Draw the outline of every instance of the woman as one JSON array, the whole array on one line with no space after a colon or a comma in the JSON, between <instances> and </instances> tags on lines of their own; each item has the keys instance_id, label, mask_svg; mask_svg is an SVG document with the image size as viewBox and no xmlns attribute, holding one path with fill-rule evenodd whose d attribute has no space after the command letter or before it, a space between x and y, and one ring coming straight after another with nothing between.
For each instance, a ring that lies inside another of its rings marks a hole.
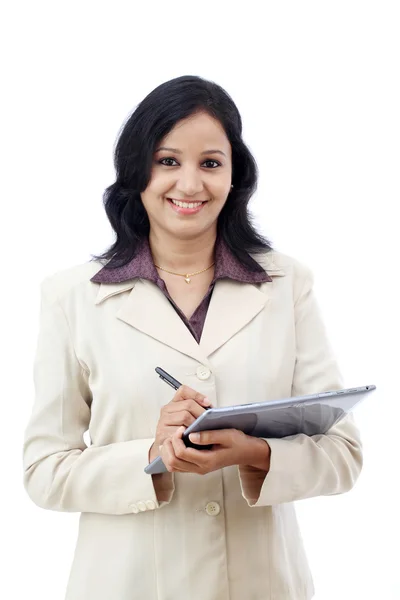
<instances>
[{"instance_id":1,"label":"woman","mask_svg":"<svg viewBox=\"0 0 400 600\"><path fill-rule=\"evenodd\" d=\"M81 512L79 535L66 597L70 600L225 600L310 599L313 587L292 502L306 498L350 491L362 468L360 438L351 415L322 436L297 435L282 439L259 439L235 430L204 432L196 444L213 444L211 451L184 447L183 430L210 405L225 406L337 389L344 387L313 295L311 271L293 258L276 251L251 225L247 205L256 185L256 164L241 136L241 118L231 98L217 84L186 75L163 84L146 96L124 125L115 150L116 182L105 191L105 210L117 237L109 251L92 261L55 274L42 283L41 321L35 365L36 398L24 445L25 486L33 502L46 509ZM171 390L154 373L159 365L185 384L171 399ZM152 476L144 474L144 467L160 453L169 472ZM83 436L88 429L92 443L86 446Z\"/></svg>"}]
</instances>

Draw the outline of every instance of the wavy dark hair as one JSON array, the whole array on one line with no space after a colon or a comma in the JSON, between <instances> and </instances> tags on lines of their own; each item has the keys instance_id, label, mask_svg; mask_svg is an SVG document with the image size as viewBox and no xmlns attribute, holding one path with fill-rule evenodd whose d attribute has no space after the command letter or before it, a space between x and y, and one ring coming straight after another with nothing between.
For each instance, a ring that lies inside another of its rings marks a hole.
<instances>
[{"instance_id":1,"label":"wavy dark hair","mask_svg":"<svg viewBox=\"0 0 400 600\"><path fill-rule=\"evenodd\" d=\"M226 202L218 217L217 232L240 262L256 272L263 269L251 255L272 250L270 242L256 231L248 210L248 203L256 189L258 172L255 160L242 139L242 120L236 105L226 91L215 83L196 76L182 76L161 84L146 96L122 126L114 149L114 165L116 172L116 181L105 190L103 197L104 208L116 236L115 242L101 255L92 255L92 260L109 261L104 266L110 269L127 264L135 255L143 239L149 235L150 225L140 194L147 186L150 179L155 146L179 121L199 112L206 112L220 122L230 142L232 151L232 181L233 185Z\"/></svg>"}]
</instances>

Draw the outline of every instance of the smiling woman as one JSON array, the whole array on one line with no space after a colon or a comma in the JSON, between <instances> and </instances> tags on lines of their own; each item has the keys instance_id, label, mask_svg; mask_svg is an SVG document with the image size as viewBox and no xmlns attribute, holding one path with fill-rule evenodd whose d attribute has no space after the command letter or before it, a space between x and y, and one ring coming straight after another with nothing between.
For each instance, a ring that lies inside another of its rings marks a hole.
<instances>
[{"instance_id":1,"label":"smiling woman","mask_svg":"<svg viewBox=\"0 0 400 600\"><path fill-rule=\"evenodd\" d=\"M171 255L165 266L180 271L196 270L210 257L204 257L204 246L209 247L217 235L224 241L239 261L254 272L261 272L260 264L251 255L267 252L271 247L270 243L253 227L247 206L257 184L257 167L253 157L242 138L242 119L228 93L215 83L193 76L183 76L161 84L144 99L128 119L119 136L115 151L116 182L106 189L104 196L105 209L116 236L115 242L104 254L92 256L98 260L105 260L107 270L128 264L136 254L143 240L150 238L151 248L157 256L156 241L161 231L169 240L198 238L189 257L187 246L185 253L178 252L174 259Z\"/></svg>"},{"instance_id":2,"label":"smiling woman","mask_svg":"<svg viewBox=\"0 0 400 600\"><path fill-rule=\"evenodd\" d=\"M24 483L32 500L47 509L82 512L76 550L66 600L309 600L313 594L313 584L296 519L295 500L346 492L354 485L363 464L359 435L352 418L343 419L322 436L294 435L284 439L258 438L230 428L203 433L211 441L211 449L185 448L182 432L211 405L223 407L322 392L344 387L313 295L311 271L295 259L276 251L252 226L248 205L257 183L257 166L242 138L242 121L234 102L220 86L191 75L168 81L151 92L139 105L123 127L115 149L116 182L104 191L105 210L116 235L115 243L100 257L49 277L42 284L41 319L35 364L35 402L24 443ZM168 386L159 385L153 369L160 365L184 383L172 398ZM147 476L144 467L159 455L168 472ZM87 447L83 436L88 429L92 443Z\"/></svg>"},{"instance_id":3,"label":"smiling woman","mask_svg":"<svg viewBox=\"0 0 400 600\"><path fill-rule=\"evenodd\" d=\"M196 319L196 311L205 297L210 300L216 273L214 268L216 251L223 243L235 260L253 274L263 276L264 270L254 256L270 251L271 244L253 227L247 205L257 185L257 169L255 161L242 138L242 121L235 104L226 92L216 84L191 75L164 83L150 93L139 105L129 118L120 135L115 149L116 182L105 191L104 198L105 209L116 234L116 242L101 256L93 256L96 260L105 261L104 268L112 276L136 257L140 259L144 244L148 244L152 260L168 293L168 298L185 317Z\"/></svg>"},{"instance_id":4,"label":"smiling woman","mask_svg":"<svg viewBox=\"0 0 400 600\"><path fill-rule=\"evenodd\" d=\"M141 195L142 201L151 222L151 235L157 238L162 233L169 237L183 237L188 239L206 234L215 238L217 231L217 219L230 193L232 174L231 149L229 140L219 121L204 112L199 112L179 122L161 141L161 147L156 150L149 183ZM218 150L207 150L207 148L218 148ZM216 155L220 156L220 161L215 159Z\"/></svg>"}]
</instances>

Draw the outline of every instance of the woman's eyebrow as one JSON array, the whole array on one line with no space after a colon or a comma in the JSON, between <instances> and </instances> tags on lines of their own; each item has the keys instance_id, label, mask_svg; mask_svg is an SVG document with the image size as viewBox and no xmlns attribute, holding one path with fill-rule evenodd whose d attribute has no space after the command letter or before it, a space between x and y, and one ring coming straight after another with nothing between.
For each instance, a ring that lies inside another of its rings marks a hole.
<instances>
[{"instance_id":1,"label":"woman's eyebrow","mask_svg":"<svg viewBox=\"0 0 400 600\"><path fill-rule=\"evenodd\" d=\"M161 151L161 150L173 152L177 154L182 154L182 151L179 150L174 148L166 147L160 147L156 149L156 152ZM226 156L226 154L220 150L216 149L211 149L202 152L201 155L216 153Z\"/></svg>"}]
</instances>

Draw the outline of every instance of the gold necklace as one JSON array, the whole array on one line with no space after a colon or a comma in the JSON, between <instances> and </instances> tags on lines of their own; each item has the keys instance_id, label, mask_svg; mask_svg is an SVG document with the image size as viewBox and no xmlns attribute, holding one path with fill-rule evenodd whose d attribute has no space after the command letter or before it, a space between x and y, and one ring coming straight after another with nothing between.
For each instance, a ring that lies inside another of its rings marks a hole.
<instances>
[{"instance_id":1,"label":"gold necklace","mask_svg":"<svg viewBox=\"0 0 400 600\"><path fill-rule=\"evenodd\" d=\"M208 270L213 267L215 263L213 263L213 264L203 270L188 274L183 274L170 271L155 264L155 267L170 274L176 275L179 276L184 277L187 284L188 282L188 285L191 281L191 277L196 276L194 275L200 274Z\"/></svg>"}]
</instances>

